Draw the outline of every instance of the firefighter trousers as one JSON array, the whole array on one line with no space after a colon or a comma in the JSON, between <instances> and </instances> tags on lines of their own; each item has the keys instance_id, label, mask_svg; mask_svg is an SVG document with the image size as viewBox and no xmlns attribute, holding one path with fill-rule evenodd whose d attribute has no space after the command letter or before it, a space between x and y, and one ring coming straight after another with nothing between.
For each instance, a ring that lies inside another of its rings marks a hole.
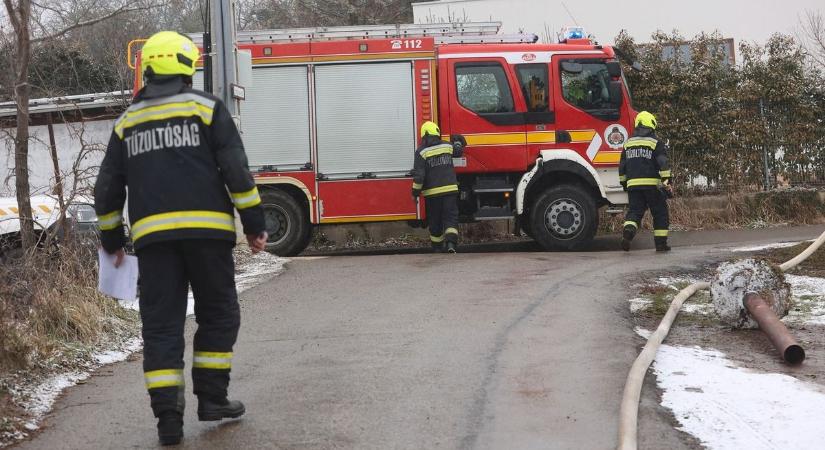
<instances>
[{"instance_id":1,"label":"firefighter trousers","mask_svg":"<svg viewBox=\"0 0 825 450\"><path fill-rule=\"evenodd\" d=\"M458 243L458 198L457 194L449 194L440 196L426 198L426 212L428 220L431 244L435 247L441 247L445 242Z\"/></svg>"},{"instance_id":2,"label":"firefighter trousers","mask_svg":"<svg viewBox=\"0 0 825 450\"><path fill-rule=\"evenodd\" d=\"M195 299L194 307L197 326L193 344L192 382L195 395L219 400L226 397L230 376L232 351L240 326L240 312L234 280L233 242L211 239L190 239L155 243L138 250L140 285L139 303L144 344L144 375L152 409L156 417L168 410L183 412L185 387L184 378L184 328L186 316L188 292L190 285Z\"/></svg>"},{"instance_id":3,"label":"firefighter trousers","mask_svg":"<svg viewBox=\"0 0 825 450\"><path fill-rule=\"evenodd\" d=\"M660 189L654 188L645 188L643 189L632 189L628 190L629 206L625 219L625 226L629 225L638 230L641 224L642 219L647 209L649 208L653 219L654 233L654 239L657 241L666 241L668 235L669 225L669 214L666 195Z\"/></svg>"}]
</instances>

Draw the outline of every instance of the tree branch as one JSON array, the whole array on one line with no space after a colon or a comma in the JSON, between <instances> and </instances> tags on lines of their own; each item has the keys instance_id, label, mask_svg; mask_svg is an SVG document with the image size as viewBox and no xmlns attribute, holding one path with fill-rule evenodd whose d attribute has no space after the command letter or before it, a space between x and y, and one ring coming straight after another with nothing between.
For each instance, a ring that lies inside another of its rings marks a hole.
<instances>
[{"instance_id":1,"label":"tree branch","mask_svg":"<svg viewBox=\"0 0 825 450\"><path fill-rule=\"evenodd\" d=\"M105 15L84 21L78 22L58 31L46 36L32 39L32 43L40 43L60 37L74 30L96 24L110 19L122 14L132 12L148 10L161 5L159 4L153 4L153 5L130 7L124 5ZM11 0L3 0L8 2Z\"/></svg>"},{"instance_id":2,"label":"tree branch","mask_svg":"<svg viewBox=\"0 0 825 450\"><path fill-rule=\"evenodd\" d=\"M9 16L9 19L15 32L19 34L21 25L16 13L16 9L10 0L4 0L4 3Z\"/></svg>"}]
</instances>

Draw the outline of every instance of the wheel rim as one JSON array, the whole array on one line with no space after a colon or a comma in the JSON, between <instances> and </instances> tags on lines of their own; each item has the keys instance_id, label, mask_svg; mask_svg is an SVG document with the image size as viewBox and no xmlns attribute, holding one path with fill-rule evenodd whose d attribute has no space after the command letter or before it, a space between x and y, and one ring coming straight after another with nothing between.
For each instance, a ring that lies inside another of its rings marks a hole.
<instances>
[{"instance_id":1,"label":"wheel rim","mask_svg":"<svg viewBox=\"0 0 825 450\"><path fill-rule=\"evenodd\" d=\"M271 204L266 204L264 207L264 212L266 228L269 235L267 243L273 245L282 243L287 237L292 226L291 220L285 209L279 205Z\"/></svg>"},{"instance_id":2,"label":"wheel rim","mask_svg":"<svg viewBox=\"0 0 825 450\"><path fill-rule=\"evenodd\" d=\"M585 215L584 210L579 203L569 198L562 198L556 200L549 205L545 211L544 217L545 227L556 239L563 240L568 240L573 239L583 230Z\"/></svg>"}]
</instances>

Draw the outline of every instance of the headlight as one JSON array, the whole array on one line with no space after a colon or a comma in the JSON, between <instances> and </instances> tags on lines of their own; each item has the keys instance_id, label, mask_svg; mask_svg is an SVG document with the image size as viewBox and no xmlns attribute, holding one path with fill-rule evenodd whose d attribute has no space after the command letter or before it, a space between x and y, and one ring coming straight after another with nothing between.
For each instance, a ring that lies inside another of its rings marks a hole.
<instances>
[{"instance_id":1,"label":"headlight","mask_svg":"<svg viewBox=\"0 0 825 450\"><path fill-rule=\"evenodd\" d=\"M91 205L85 204L71 204L68 208L68 215L72 217L77 223L88 224L97 222L97 217L94 209Z\"/></svg>"}]
</instances>

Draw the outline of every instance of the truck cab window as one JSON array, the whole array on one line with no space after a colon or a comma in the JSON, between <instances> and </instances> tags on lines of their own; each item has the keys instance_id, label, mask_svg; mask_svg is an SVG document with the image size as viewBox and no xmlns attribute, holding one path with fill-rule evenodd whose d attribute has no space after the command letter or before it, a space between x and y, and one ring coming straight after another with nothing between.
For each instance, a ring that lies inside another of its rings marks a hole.
<instances>
[{"instance_id":1,"label":"truck cab window","mask_svg":"<svg viewBox=\"0 0 825 450\"><path fill-rule=\"evenodd\" d=\"M458 101L466 108L478 114L514 112L514 102L506 74L502 66L497 63L476 63L474 64L457 64L455 69Z\"/></svg>"},{"instance_id":2,"label":"truck cab window","mask_svg":"<svg viewBox=\"0 0 825 450\"><path fill-rule=\"evenodd\" d=\"M547 112L551 110L549 103L549 92L548 69L546 64L522 64L516 66L520 85L529 112Z\"/></svg>"},{"instance_id":3,"label":"truck cab window","mask_svg":"<svg viewBox=\"0 0 825 450\"><path fill-rule=\"evenodd\" d=\"M599 118L610 120L618 115L618 106L611 104L609 89L610 77L605 63L597 60L566 60L561 63L560 74L563 98L570 104L590 114Z\"/></svg>"}]
</instances>

